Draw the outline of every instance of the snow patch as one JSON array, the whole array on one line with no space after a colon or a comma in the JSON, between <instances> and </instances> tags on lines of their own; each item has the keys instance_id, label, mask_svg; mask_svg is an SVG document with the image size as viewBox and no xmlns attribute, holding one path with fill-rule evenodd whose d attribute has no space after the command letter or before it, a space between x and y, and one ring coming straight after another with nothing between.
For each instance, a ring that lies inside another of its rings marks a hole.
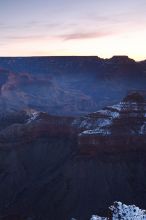
<instances>
[{"instance_id":1,"label":"snow patch","mask_svg":"<svg viewBox=\"0 0 146 220\"><path fill-rule=\"evenodd\" d=\"M93 216L89 219L91 220L107 220L107 218L101 217L96 215L92 215Z\"/></svg>"},{"instance_id":2,"label":"snow patch","mask_svg":"<svg viewBox=\"0 0 146 220\"><path fill-rule=\"evenodd\" d=\"M96 135L96 134L104 136L109 135L111 135L111 131L107 129L102 128L98 128L96 129L83 131L83 132L79 134L79 136L86 135Z\"/></svg>"},{"instance_id":3,"label":"snow patch","mask_svg":"<svg viewBox=\"0 0 146 220\"><path fill-rule=\"evenodd\" d=\"M146 211L139 208L134 205L127 205L123 204L120 202L114 202L114 204L113 205L109 207L109 216L107 217L102 217L95 215L91 215L93 216L89 219L91 220L146 220ZM72 219L70 220L74 220L76 219Z\"/></svg>"},{"instance_id":4,"label":"snow patch","mask_svg":"<svg viewBox=\"0 0 146 220\"><path fill-rule=\"evenodd\" d=\"M139 208L134 205L127 205L123 204L120 202L116 202L109 208L112 214L112 219L115 220L121 219L126 220L146 220L146 211Z\"/></svg>"},{"instance_id":5,"label":"snow patch","mask_svg":"<svg viewBox=\"0 0 146 220\"><path fill-rule=\"evenodd\" d=\"M89 120L85 120L81 122L80 127L80 128L84 128L89 129L92 125L93 124L87 121Z\"/></svg>"},{"instance_id":6,"label":"snow patch","mask_svg":"<svg viewBox=\"0 0 146 220\"><path fill-rule=\"evenodd\" d=\"M112 121L111 123L111 120L107 119L101 119L103 118L97 120L97 126L103 127L109 125L111 125Z\"/></svg>"},{"instance_id":7,"label":"snow patch","mask_svg":"<svg viewBox=\"0 0 146 220\"><path fill-rule=\"evenodd\" d=\"M27 119L27 124L28 124L37 119L39 115L39 112L35 111L27 113L29 117L28 121Z\"/></svg>"}]
</instances>

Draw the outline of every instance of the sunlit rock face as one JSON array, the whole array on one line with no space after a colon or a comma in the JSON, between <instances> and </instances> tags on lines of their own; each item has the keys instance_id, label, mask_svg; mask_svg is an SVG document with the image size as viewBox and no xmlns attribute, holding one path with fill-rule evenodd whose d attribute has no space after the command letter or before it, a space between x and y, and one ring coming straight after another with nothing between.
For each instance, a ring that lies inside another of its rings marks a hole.
<instances>
[{"instance_id":1,"label":"sunlit rock face","mask_svg":"<svg viewBox=\"0 0 146 220\"><path fill-rule=\"evenodd\" d=\"M145 94L141 92L135 92L130 92L119 104L111 106L106 107L99 111L90 114L75 121L74 124L78 126L80 131L79 138L78 138L80 147L81 145L81 150L90 149L94 152L96 150L110 151L113 150L125 150L136 149L140 147L144 148L144 144L146 143L146 105Z\"/></svg>"},{"instance_id":2,"label":"sunlit rock face","mask_svg":"<svg viewBox=\"0 0 146 220\"><path fill-rule=\"evenodd\" d=\"M109 207L108 214L108 216L106 217L102 217L95 215L91 215L93 216L89 219L91 220L145 220L146 218L146 211L139 208L134 205L127 205L123 204L120 202L114 202L114 204L113 205ZM76 219L71 219L74 220Z\"/></svg>"}]
</instances>

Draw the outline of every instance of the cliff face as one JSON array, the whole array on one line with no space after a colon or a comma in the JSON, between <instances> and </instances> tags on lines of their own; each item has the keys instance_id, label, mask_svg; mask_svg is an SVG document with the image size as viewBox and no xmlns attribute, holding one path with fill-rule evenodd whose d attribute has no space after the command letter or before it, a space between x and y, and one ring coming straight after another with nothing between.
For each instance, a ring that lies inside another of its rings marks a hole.
<instances>
[{"instance_id":1,"label":"cliff face","mask_svg":"<svg viewBox=\"0 0 146 220\"><path fill-rule=\"evenodd\" d=\"M146 105L145 94L141 94L137 92L134 92L127 95L119 104L107 107L102 110L92 113L86 116L74 121L74 125L79 126L80 133L78 139L81 151L85 152L91 149L91 153L98 150L103 151L109 151L115 150L120 151L124 150L129 150L133 149L134 150L141 149L145 150L146 138Z\"/></svg>"}]
</instances>

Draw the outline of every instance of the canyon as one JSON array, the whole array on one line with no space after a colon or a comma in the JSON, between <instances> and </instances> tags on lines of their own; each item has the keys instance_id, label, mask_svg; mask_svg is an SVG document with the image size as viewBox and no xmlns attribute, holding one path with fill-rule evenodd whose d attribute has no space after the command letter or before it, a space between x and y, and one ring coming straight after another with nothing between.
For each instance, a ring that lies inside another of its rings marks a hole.
<instances>
[{"instance_id":1,"label":"canyon","mask_svg":"<svg viewBox=\"0 0 146 220\"><path fill-rule=\"evenodd\" d=\"M52 57L0 58L0 199L0 220L62 220L74 218L81 220L86 220L90 219L92 212L101 216L107 216L107 208L115 201L121 201L126 204L135 204L145 210L146 198L145 182L146 164L146 152L145 148L146 142L146 107L145 94L146 72L146 61L137 62L125 56L116 56L110 59L103 59L96 57Z\"/></svg>"},{"instance_id":2,"label":"canyon","mask_svg":"<svg viewBox=\"0 0 146 220\"><path fill-rule=\"evenodd\" d=\"M125 95L128 90L144 90L146 81L146 61L137 62L126 56L115 56L110 59L104 59L97 57L0 57L0 112L22 110L25 108L29 108L57 115L73 116L86 114L100 109L106 106L119 102Z\"/></svg>"}]
</instances>

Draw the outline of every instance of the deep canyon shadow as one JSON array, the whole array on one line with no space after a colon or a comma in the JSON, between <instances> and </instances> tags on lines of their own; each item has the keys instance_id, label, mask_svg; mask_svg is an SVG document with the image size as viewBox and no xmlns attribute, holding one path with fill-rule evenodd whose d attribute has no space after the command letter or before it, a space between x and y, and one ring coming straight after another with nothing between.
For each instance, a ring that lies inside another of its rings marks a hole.
<instances>
[{"instance_id":1,"label":"deep canyon shadow","mask_svg":"<svg viewBox=\"0 0 146 220\"><path fill-rule=\"evenodd\" d=\"M70 219L73 217L82 220L86 220L93 214L106 215L107 208L113 201L117 200L129 204L135 204L145 209L146 199L146 153L140 152L110 153L98 153L93 157L86 155L81 155L78 150L78 145L74 139L64 137L52 138L40 138L32 142L27 144L0 150L0 212L3 219L25 219L48 220L55 220L59 219L63 220Z\"/></svg>"}]
</instances>

